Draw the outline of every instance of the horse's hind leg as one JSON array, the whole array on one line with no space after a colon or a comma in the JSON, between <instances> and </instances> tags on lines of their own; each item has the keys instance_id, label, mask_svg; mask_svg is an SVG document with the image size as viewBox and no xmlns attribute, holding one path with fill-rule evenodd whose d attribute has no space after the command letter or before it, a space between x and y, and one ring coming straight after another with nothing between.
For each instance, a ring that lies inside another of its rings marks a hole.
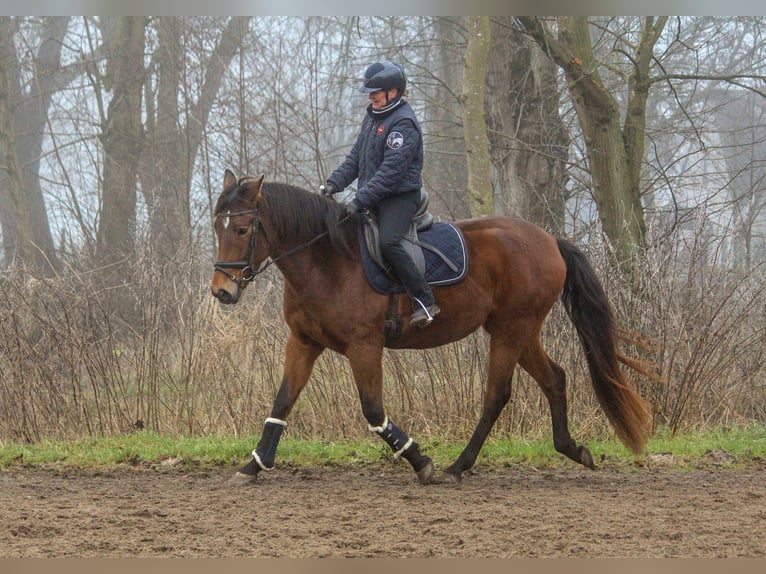
<instances>
[{"instance_id":1,"label":"horse's hind leg","mask_svg":"<svg viewBox=\"0 0 766 574\"><path fill-rule=\"evenodd\" d=\"M566 375L563 369L551 360L543 348L538 338L527 347L520 358L519 363L536 381L548 400L551 412L554 446L556 450L573 460L580 463L594 470L595 466L590 452L584 445L578 445L571 436L568 429L566 386Z\"/></svg>"},{"instance_id":2,"label":"horse's hind leg","mask_svg":"<svg viewBox=\"0 0 766 574\"><path fill-rule=\"evenodd\" d=\"M512 377L519 355L519 351L513 343L514 336L505 337L493 336L490 342L490 351L488 380L481 415L473 434L467 445L452 465L445 469L445 478L460 481L463 472L474 465L479 452L497 419L510 398Z\"/></svg>"}]
</instances>

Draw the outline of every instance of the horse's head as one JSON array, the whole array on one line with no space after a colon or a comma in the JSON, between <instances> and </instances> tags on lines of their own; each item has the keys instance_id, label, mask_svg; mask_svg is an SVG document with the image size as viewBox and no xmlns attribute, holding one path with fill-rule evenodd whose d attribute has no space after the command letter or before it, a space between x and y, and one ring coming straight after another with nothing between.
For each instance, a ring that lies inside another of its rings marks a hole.
<instances>
[{"instance_id":1,"label":"horse's head","mask_svg":"<svg viewBox=\"0 0 766 574\"><path fill-rule=\"evenodd\" d=\"M224 178L223 191L217 202L214 213L214 227L218 241L218 253L211 282L212 293L224 304L233 304L238 302L242 291L254 277L259 266L268 256L268 242L257 238L265 238L260 224L259 204L262 198L261 191L263 176L256 178L244 178L238 181L232 172L227 169Z\"/></svg>"}]
</instances>

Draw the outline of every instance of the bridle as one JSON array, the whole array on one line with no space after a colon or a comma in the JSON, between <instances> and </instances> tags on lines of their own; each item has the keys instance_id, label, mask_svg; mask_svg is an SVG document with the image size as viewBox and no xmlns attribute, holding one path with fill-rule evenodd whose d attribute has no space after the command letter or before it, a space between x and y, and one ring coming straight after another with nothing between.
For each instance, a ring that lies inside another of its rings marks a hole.
<instances>
[{"instance_id":1,"label":"bridle","mask_svg":"<svg viewBox=\"0 0 766 574\"><path fill-rule=\"evenodd\" d=\"M214 270L222 273L241 289L243 284L252 281L270 266L284 257L288 256L308 247L330 233L329 229L321 233L307 242L299 245L273 258L269 257L267 261L257 269L254 269L254 263L258 231L262 233L267 244L271 245L265 230L261 226L260 213L257 207L251 209L234 212L217 213L214 218L224 217L228 218L240 215L255 214L251 224L252 230L249 242L247 259L231 261L217 261L213 263ZM242 269L241 276L237 277L226 269ZM347 214L341 221L342 222L349 218L351 214Z\"/></svg>"},{"instance_id":2,"label":"bridle","mask_svg":"<svg viewBox=\"0 0 766 574\"><path fill-rule=\"evenodd\" d=\"M252 228L249 243L247 258L242 260L228 261L215 261L213 264L214 270L222 273L233 282L241 289L243 284L253 280L275 261L270 259L258 269L254 269L254 263L258 233L261 227L260 214L257 208L234 212L216 213L215 218L223 217L228 218L240 215L255 214L251 226ZM242 269L239 277L228 271L228 269ZM270 241L263 230L264 237L267 243Z\"/></svg>"}]
</instances>

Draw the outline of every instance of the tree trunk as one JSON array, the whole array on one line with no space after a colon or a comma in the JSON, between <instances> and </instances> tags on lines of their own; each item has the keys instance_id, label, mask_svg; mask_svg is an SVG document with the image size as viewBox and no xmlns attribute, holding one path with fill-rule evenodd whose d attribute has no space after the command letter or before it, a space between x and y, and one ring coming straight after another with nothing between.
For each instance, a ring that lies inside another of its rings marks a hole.
<instances>
[{"instance_id":1,"label":"tree trunk","mask_svg":"<svg viewBox=\"0 0 766 574\"><path fill-rule=\"evenodd\" d=\"M59 72L61 50L70 17L49 17L42 20L40 45L33 63L34 77L26 82L30 87L28 93L22 93L21 86L20 68L13 43L12 18L5 17L0 19L0 38L3 54L0 58L8 107L3 116L8 143L0 146L0 155L5 155L5 163L17 162L18 175L0 174L0 181L9 176L7 185L0 185L0 195L3 205L13 204L17 212L13 213L0 206L0 223L3 233L3 244L6 260L11 260L18 254L27 266L44 274L52 274L61 267L55 250L47 212L39 179L39 170L43 141L51 99L55 91L60 87ZM8 194L13 185L22 185L15 191L13 202ZM27 229L19 230L19 223L26 221ZM23 210L23 219L18 218Z\"/></svg>"},{"instance_id":2,"label":"tree trunk","mask_svg":"<svg viewBox=\"0 0 766 574\"><path fill-rule=\"evenodd\" d=\"M430 69L434 75L423 125L426 129L424 177L425 187L430 195L430 209L436 215L444 214L450 219L470 217L471 210L467 195L467 174L466 151L461 119L462 112L460 100L464 64L465 42L462 36L463 25L460 17L440 17L436 19L438 39L436 61Z\"/></svg>"},{"instance_id":3,"label":"tree trunk","mask_svg":"<svg viewBox=\"0 0 766 574\"><path fill-rule=\"evenodd\" d=\"M559 19L560 38L567 52L572 55L563 65L569 83L568 88L574 103L589 155L594 187L594 196L603 230L613 247L618 263L629 261L637 248L643 247L645 228L640 199L631 195L639 187L630 181L628 150L623 139L619 106L613 95L604 88L598 71L586 17L566 17Z\"/></svg>"},{"instance_id":4,"label":"tree trunk","mask_svg":"<svg viewBox=\"0 0 766 574\"><path fill-rule=\"evenodd\" d=\"M112 262L124 258L133 258L135 249L136 197L138 163L143 144L143 134L141 112L141 95L144 79L144 35L147 17L119 17L109 52L105 85L113 94L108 107L106 122L102 129L102 139L104 154L102 208L97 235L97 257L103 261Z\"/></svg>"},{"instance_id":5,"label":"tree trunk","mask_svg":"<svg viewBox=\"0 0 766 574\"><path fill-rule=\"evenodd\" d=\"M513 28L511 16L493 19L491 49L487 82L487 102L490 149L504 212L531 221L558 235L563 232L569 138L558 112L559 97L555 64L545 56L536 44L523 33Z\"/></svg>"},{"instance_id":6,"label":"tree trunk","mask_svg":"<svg viewBox=\"0 0 766 574\"><path fill-rule=\"evenodd\" d=\"M489 16L468 16L468 40L465 56L465 68L461 102L463 106L463 125L468 165L468 181L467 190L473 216L488 215L494 213L494 196L491 176L484 101L490 44L491 40L490 33Z\"/></svg>"},{"instance_id":7,"label":"tree trunk","mask_svg":"<svg viewBox=\"0 0 766 574\"><path fill-rule=\"evenodd\" d=\"M181 17L166 16L158 18L158 38L159 46L156 115L147 120L148 163L146 173L150 177L142 178L142 188L148 208L150 240L160 261L171 261L183 244L189 244L191 236L191 223L189 217L189 182L190 176L189 151L179 125L180 114L178 94L182 93L182 71L184 56L181 44ZM152 101L150 93L146 102Z\"/></svg>"},{"instance_id":8,"label":"tree trunk","mask_svg":"<svg viewBox=\"0 0 766 574\"><path fill-rule=\"evenodd\" d=\"M33 267L38 251L34 246L33 228L30 211L24 193L23 174L17 151L17 142L13 111L13 90L9 72L12 57L8 49L12 44L12 40L6 33L6 25L0 21L0 148L3 152L3 168L6 173L7 189L12 209L6 212L14 219L14 240L12 244L15 249L15 255L24 263ZM11 255L7 253L9 260Z\"/></svg>"}]
</instances>

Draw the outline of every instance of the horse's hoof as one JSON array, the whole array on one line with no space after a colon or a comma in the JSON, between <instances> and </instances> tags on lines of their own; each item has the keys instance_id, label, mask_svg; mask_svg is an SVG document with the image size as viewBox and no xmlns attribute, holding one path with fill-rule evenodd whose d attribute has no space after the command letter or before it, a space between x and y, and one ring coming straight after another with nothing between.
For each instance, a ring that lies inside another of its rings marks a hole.
<instances>
[{"instance_id":1,"label":"horse's hoof","mask_svg":"<svg viewBox=\"0 0 766 574\"><path fill-rule=\"evenodd\" d=\"M458 485L462 480L462 476L454 474L448 471L443 471L434 479L433 483L437 484Z\"/></svg>"},{"instance_id":2,"label":"horse's hoof","mask_svg":"<svg viewBox=\"0 0 766 574\"><path fill-rule=\"evenodd\" d=\"M430 459L427 464L421 469L417 472L417 476L420 483L424 485L430 484L434 481L435 470L434 465Z\"/></svg>"},{"instance_id":3,"label":"horse's hoof","mask_svg":"<svg viewBox=\"0 0 766 574\"><path fill-rule=\"evenodd\" d=\"M229 480L227 483L230 486L237 486L249 484L254 484L257 480L257 474L251 475L247 474L237 471Z\"/></svg>"},{"instance_id":4,"label":"horse's hoof","mask_svg":"<svg viewBox=\"0 0 766 574\"><path fill-rule=\"evenodd\" d=\"M595 464L591 454L588 448L581 444L578 449L579 460L581 464L590 469L595 471Z\"/></svg>"},{"instance_id":5,"label":"horse's hoof","mask_svg":"<svg viewBox=\"0 0 766 574\"><path fill-rule=\"evenodd\" d=\"M441 485L458 485L461 481L461 475L456 475L447 471L443 471L439 472L432 472L428 483L421 481L422 484Z\"/></svg>"}]
</instances>

